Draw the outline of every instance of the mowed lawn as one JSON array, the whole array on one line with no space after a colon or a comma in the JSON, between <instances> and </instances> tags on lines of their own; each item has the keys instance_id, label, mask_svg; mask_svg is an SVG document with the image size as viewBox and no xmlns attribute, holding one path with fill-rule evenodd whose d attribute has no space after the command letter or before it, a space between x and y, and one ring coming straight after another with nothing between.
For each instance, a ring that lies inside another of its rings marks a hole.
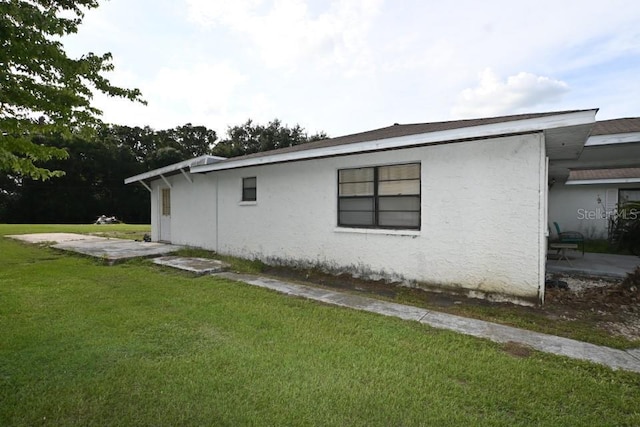
<instances>
[{"instance_id":1,"label":"mowed lawn","mask_svg":"<svg viewBox=\"0 0 640 427\"><path fill-rule=\"evenodd\" d=\"M383 425L491 425L605 426L640 425L640 375L536 352L521 357L511 354L505 346L405 321L316 303L213 277L198 277L159 268L143 260L109 267L88 258L59 253L49 248L23 244L0 237L0 426L121 425L125 426L226 425ZM0 234L52 229L0 225ZM59 227L58 231L77 231L71 227Z\"/></svg>"}]
</instances>

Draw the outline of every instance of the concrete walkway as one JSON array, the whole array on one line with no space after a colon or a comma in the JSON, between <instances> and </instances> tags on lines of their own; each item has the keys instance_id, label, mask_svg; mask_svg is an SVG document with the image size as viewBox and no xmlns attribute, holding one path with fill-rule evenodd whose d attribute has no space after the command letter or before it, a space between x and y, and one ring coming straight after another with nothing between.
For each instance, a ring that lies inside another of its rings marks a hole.
<instances>
[{"instance_id":1,"label":"concrete walkway","mask_svg":"<svg viewBox=\"0 0 640 427\"><path fill-rule=\"evenodd\" d=\"M569 261L565 260L547 259L546 268L547 273L555 273L576 274L593 277L616 278L625 278L627 274L631 272L640 265L640 257L623 255L592 253L585 253L583 258L578 251L571 251L567 253Z\"/></svg>"},{"instance_id":2,"label":"concrete walkway","mask_svg":"<svg viewBox=\"0 0 640 427\"><path fill-rule=\"evenodd\" d=\"M291 295L335 305L419 322L435 328L445 329L472 336L489 339L498 343L516 342L540 351L601 364L616 369L621 369L640 373L640 349L629 350L625 351L541 333L516 328L493 323L429 310L325 289L295 284L269 278L226 272L214 274L215 276L237 281Z\"/></svg>"}]
</instances>

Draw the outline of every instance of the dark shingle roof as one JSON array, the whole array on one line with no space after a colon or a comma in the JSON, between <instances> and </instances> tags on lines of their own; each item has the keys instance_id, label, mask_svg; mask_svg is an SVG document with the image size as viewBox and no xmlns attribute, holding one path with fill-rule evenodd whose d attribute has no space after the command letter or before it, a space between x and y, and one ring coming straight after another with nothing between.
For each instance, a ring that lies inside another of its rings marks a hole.
<instances>
[{"instance_id":1,"label":"dark shingle roof","mask_svg":"<svg viewBox=\"0 0 640 427\"><path fill-rule=\"evenodd\" d=\"M640 168L620 168L616 169L608 169L586 170L571 170L570 172L569 181L596 180L603 179L615 179L636 178L640 178Z\"/></svg>"},{"instance_id":2,"label":"dark shingle roof","mask_svg":"<svg viewBox=\"0 0 640 427\"><path fill-rule=\"evenodd\" d=\"M640 117L633 118L625 118L601 121L597 121L592 129L591 136L603 135L618 134L640 132Z\"/></svg>"},{"instance_id":3,"label":"dark shingle roof","mask_svg":"<svg viewBox=\"0 0 640 427\"><path fill-rule=\"evenodd\" d=\"M355 143L378 140L411 135L443 131L462 128L529 119L537 118L562 114L567 114L586 110L571 110L567 111L524 114L494 117L440 122L413 124L397 124L387 127L369 131L312 142L301 144L296 146L288 147L231 158L226 161L233 161L263 157L268 155L288 153Z\"/></svg>"}]
</instances>

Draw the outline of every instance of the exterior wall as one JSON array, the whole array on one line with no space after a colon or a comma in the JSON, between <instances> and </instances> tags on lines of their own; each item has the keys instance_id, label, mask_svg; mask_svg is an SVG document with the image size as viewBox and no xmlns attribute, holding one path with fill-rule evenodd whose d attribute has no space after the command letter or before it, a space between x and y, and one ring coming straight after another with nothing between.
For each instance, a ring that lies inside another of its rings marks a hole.
<instances>
[{"instance_id":1,"label":"exterior wall","mask_svg":"<svg viewBox=\"0 0 640 427\"><path fill-rule=\"evenodd\" d=\"M640 188L640 184L578 185L556 184L549 190L549 224L552 236L556 234L553 222L558 222L562 231L578 231L584 234L586 238L595 239L606 239L608 235L607 205L611 205L607 200L607 191L614 191L616 196L613 203L617 203L617 193L619 189L630 188Z\"/></svg>"},{"instance_id":2,"label":"exterior wall","mask_svg":"<svg viewBox=\"0 0 640 427\"><path fill-rule=\"evenodd\" d=\"M166 178L171 184L171 244L184 245L198 247L210 250L216 250L216 220L217 216L216 201L216 177L209 175L189 175L193 182L189 182L181 173ZM159 237L160 199L160 188L167 187L165 181L157 180L152 183L153 192L151 197L152 203L151 211L152 225L152 240L157 241Z\"/></svg>"},{"instance_id":3,"label":"exterior wall","mask_svg":"<svg viewBox=\"0 0 640 427\"><path fill-rule=\"evenodd\" d=\"M320 267L331 270L348 270L358 275L399 280L413 284L444 287L474 293L488 293L535 300L542 297L544 274L541 249L546 231L546 184L544 135L534 134L448 144L221 171L195 176L195 185L190 184L181 176L172 177L176 182L172 191L172 232L174 243L205 247L223 253L277 263ZM349 229L337 227L337 170L345 168L383 165L410 162L421 162L421 230L415 231ZM242 177L257 177L257 202L241 202ZM212 231L215 215L215 190L217 186L218 232Z\"/></svg>"}]
</instances>

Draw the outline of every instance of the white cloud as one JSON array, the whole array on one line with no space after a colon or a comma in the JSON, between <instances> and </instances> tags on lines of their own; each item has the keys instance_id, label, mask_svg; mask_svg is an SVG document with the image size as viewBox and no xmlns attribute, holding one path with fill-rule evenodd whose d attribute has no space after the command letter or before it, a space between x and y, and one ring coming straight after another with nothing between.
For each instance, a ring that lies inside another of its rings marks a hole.
<instances>
[{"instance_id":1,"label":"white cloud","mask_svg":"<svg viewBox=\"0 0 640 427\"><path fill-rule=\"evenodd\" d=\"M487 68L481 73L478 87L465 89L460 94L457 102L452 111L452 115L459 118L500 115L513 113L523 110L531 110L538 106L558 101L569 89L567 83L547 77L525 72L521 72L502 81L491 69Z\"/></svg>"},{"instance_id":2,"label":"white cloud","mask_svg":"<svg viewBox=\"0 0 640 427\"><path fill-rule=\"evenodd\" d=\"M367 43L367 35L371 28L374 19L378 15L382 0L334 0L327 9L313 17L306 0L275 0L271 2L256 0L213 1L207 0L187 0L189 19L205 28L222 26L248 38L266 65L271 68L295 66L299 61L316 61L325 66L339 65L352 74L365 70L370 64L370 52Z\"/></svg>"},{"instance_id":3,"label":"white cloud","mask_svg":"<svg viewBox=\"0 0 640 427\"><path fill-rule=\"evenodd\" d=\"M243 76L227 64L200 64L187 68L162 68L148 88L148 93L153 94L153 101L165 104L179 104L191 114L215 115L224 113L228 107L232 96L237 86L245 80Z\"/></svg>"},{"instance_id":4,"label":"white cloud","mask_svg":"<svg viewBox=\"0 0 640 427\"><path fill-rule=\"evenodd\" d=\"M239 89L247 78L226 63L213 64L200 63L190 67L161 68L152 79L138 84L145 98L148 102L148 107L120 99L109 98L103 95L96 96L96 105L105 111L104 121L133 126L149 125L157 129L166 129L190 122L196 124L206 124L219 132L226 130L225 126L217 127L211 123L227 124L229 117L233 115L233 103ZM123 67L118 67L118 73L110 76L112 82L119 85L132 86L130 82L133 78L132 73L125 71ZM261 105L265 104L267 100L261 99Z\"/></svg>"}]
</instances>

